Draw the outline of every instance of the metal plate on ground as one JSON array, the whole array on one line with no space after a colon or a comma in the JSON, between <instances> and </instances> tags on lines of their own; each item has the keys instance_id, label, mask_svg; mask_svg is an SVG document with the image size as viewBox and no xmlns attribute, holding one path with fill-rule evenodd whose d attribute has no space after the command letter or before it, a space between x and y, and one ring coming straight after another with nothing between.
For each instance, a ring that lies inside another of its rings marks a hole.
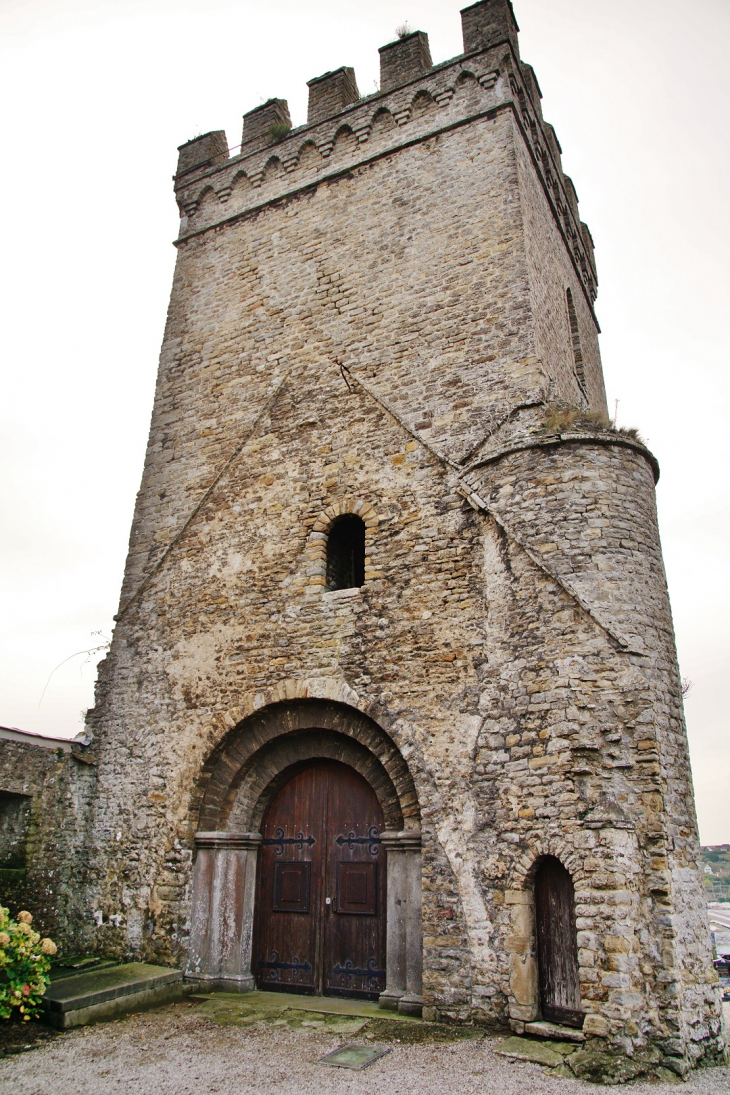
<instances>
[{"instance_id":1,"label":"metal plate on ground","mask_svg":"<svg viewBox=\"0 0 730 1095\"><path fill-rule=\"evenodd\" d=\"M376 1060L390 1052L390 1048L377 1046L367 1046L352 1044L345 1044L322 1058L317 1062L322 1064L359 1070L366 1068Z\"/></svg>"}]
</instances>

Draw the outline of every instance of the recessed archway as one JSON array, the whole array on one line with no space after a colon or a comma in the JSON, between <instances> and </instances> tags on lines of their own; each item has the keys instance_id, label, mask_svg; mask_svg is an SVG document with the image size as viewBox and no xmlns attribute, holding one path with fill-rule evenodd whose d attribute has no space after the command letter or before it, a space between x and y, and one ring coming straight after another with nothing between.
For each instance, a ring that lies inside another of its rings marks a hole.
<instances>
[{"instance_id":1,"label":"recessed archway","mask_svg":"<svg viewBox=\"0 0 730 1095\"><path fill-rule=\"evenodd\" d=\"M414 783L406 761L389 735L370 717L347 704L321 699L302 699L270 704L248 715L230 730L209 759L200 779L201 793L195 844L194 882L188 974L229 991L248 991L256 986L250 963L257 888L257 858L263 840L260 827L266 812L292 776L315 763L343 765L370 788L385 827L378 835L379 851L385 853L386 983L379 995L379 1004L408 1013L420 1013L422 971L420 812Z\"/></svg>"}]
</instances>

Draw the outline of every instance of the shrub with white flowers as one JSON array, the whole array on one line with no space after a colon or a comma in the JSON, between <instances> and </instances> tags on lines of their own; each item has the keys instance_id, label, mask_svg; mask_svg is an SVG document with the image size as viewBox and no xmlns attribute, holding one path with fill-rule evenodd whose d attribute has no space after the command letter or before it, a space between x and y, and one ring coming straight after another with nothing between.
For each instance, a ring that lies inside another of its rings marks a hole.
<instances>
[{"instance_id":1,"label":"shrub with white flowers","mask_svg":"<svg viewBox=\"0 0 730 1095\"><path fill-rule=\"evenodd\" d=\"M42 938L32 927L32 915L26 911L19 912L15 920L10 917L9 910L0 905L0 1018L7 1019L13 1017L14 1011L25 1021L38 1017L41 1010L41 998L49 982L50 959L57 951L56 944L49 938Z\"/></svg>"}]
</instances>

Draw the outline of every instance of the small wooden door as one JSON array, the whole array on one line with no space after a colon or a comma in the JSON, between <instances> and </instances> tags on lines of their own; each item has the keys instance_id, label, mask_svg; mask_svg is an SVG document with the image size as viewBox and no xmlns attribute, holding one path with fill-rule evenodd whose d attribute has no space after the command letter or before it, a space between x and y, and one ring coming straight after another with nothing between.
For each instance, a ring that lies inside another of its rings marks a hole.
<instances>
[{"instance_id":1,"label":"small wooden door","mask_svg":"<svg viewBox=\"0 0 730 1095\"><path fill-rule=\"evenodd\" d=\"M574 889L569 873L555 857L546 857L539 866L535 880L536 926L541 1010L544 1019L576 1027L582 1027L584 1016L580 1008L580 993L574 903Z\"/></svg>"},{"instance_id":2,"label":"small wooden door","mask_svg":"<svg viewBox=\"0 0 730 1095\"><path fill-rule=\"evenodd\" d=\"M260 989L376 998L385 986L385 863L379 837L383 827L382 811L372 787L349 766L324 760L299 771L280 789L268 807L262 825L263 843L259 853L254 959L254 972Z\"/></svg>"}]
</instances>

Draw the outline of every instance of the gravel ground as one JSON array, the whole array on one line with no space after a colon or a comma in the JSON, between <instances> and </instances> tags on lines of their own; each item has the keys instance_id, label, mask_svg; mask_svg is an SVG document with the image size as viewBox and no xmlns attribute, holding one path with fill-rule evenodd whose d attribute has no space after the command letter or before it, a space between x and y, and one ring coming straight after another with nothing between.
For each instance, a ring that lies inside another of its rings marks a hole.
<instances>
[{"instance_id":1,"label":"gravel ground","mask_svg":"<svg viewBox=\"0 0 730 1095\"><path fill-rule=\"evenodd\" d=\"M250 1026L221 1026L186 1002L103 1025L76 1030L29 1052L0 1060L0 1091L21 1095L102 1095L109 1093L156 1095L240 1095L274 1093L278 1095L346 1095L531 1095L590 1094L617 1090L557 1077L535 1065L512 1062L493 1053L500 1039L405 1046L394 1044L391 1052L361 1072L322 1066L317 1059L349 1039L339 1034L306 1028L293 1029L261 1024ZM681 1089L685 1095L730 1095L730 1068L716 1068L693 1073ZM636 1082L630 1085L631 1095L676 1093L680 1085Z\"/></svg>"}]
</instances>

